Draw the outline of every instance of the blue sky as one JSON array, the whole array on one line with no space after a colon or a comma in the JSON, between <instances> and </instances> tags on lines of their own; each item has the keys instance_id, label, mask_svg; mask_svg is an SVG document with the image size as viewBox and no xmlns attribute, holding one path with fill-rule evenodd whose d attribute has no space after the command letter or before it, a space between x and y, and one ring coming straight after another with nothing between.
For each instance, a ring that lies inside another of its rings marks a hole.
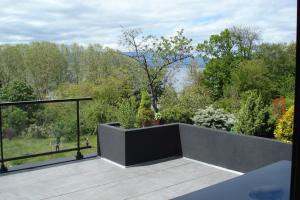
<instances>
[{"instance_id":1,"label":"blue sky","mask_svg":"<svg viewBox=\"0 0 300 200\"><path fill-rule=\"evenodd\" d=\"M193 39L194 43L200 42L207 38L212 34L218 33L225 28L235 25L247 25L261 32L261 42L286 42L295 41L296 25L296 0L253 0L249 1L237 0L123 0L90 0L88 1L78 0L0 0L0 43L21 43L39 40L43 40L70 44L75 42L86 45L90 43L99 43L108 47L121 49L119 42L122 27L135 28L142 28L145 34L150 34L170 36L180 29L185 29L185 35Z\"/></svg>"}]
</instances>

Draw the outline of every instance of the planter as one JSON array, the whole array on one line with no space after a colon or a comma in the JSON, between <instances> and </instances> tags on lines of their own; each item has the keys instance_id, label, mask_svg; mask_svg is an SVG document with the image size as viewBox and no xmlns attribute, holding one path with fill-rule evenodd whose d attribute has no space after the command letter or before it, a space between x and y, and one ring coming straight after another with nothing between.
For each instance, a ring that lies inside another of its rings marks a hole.
<instances>
[{"instance_id":1,"label":"planter","mask_svg":"<svg viewBox=\"0 0 300 200\"><path fill-rule=\"evenodd\" d=\"M160 125L160 120L154 120L153 123L153 125Z\"/></svg>"},{"instance_id":2,"label":"planter","mask_svg":"<svg viewBox=\"0 0 300 200\"><path fill-rule=\"evenodd\" d=\"M252 136L242 135L230 133L223 131L186 124L177 123L134 129L125 129L118 127L118 123L113 123L109 124L102 124L98 126L98 130L100 149L99 155L124 166L132 165L164 158L175 156L181 156L200 161L238 171L243 172L248 172L262 167L281 160L291 160L292 150L292 145L280 142L276 140Z\"/></svg>"},{"instance_id":3,"label":"planter","mask_svg":"<svg viewBox=\"0 0 300 200\"><path fill-rule=\"evenodd\" d=\"M101 157L103 157L119 164L126 166L132 165L164 158L182 155L181 148L179 130L179 124L172 124L157 126L133 129L125 129L118 127L117 123L112 124L103 124L99 125L98 129Z\"/></svg>"}]
</instances>

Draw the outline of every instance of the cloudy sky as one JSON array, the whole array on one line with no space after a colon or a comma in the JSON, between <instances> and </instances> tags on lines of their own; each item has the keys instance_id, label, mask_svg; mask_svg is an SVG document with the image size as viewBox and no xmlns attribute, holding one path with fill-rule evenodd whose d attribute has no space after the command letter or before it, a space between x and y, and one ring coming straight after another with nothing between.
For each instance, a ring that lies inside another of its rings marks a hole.
<instances>
[{"instance_id":1,"label":"cloudy sky","mask_svg":"<svg viewBox=\"0 0 300 200\"><path fill-rule=\"evenodd\" d=\"M296 23L296 0L253 0L249 1L237 0L118 0L88 0L90 1L79 0L0 0L0 43L21 43L39 40L43 40L69 44L75 42L82 44L97 43L114 48L119 48L119 40L121 33L122 27L138 28L142 28L145 34L152 34L158 36L164 35L167 36L171 35L177 30L183 28L187 36L193 39L195 43L207 39L209 35L219 32L225 28L234 25L245 25L250 26L260 31L263 42L286 42L295 41Z\"/></svg>"}]
</instances>

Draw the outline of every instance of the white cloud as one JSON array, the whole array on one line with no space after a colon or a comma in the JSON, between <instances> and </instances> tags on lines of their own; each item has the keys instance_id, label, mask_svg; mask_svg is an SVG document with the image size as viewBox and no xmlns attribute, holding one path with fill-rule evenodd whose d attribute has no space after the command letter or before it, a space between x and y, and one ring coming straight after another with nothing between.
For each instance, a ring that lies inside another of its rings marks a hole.
<instances>
[{"instance_id":1,"label":"white cloud","mask_svg":"<svg viewBox=\"0 0 300 200\"><path fill-rule=\"evenodd\" d=\"M119 48L118 43L121 32L121 26L126 27L136 27L143 28L146 34L166 35L170 35L179 29L184 28L187 36L193 38L194 42L199 42L208 38L210 34L218 33L224 29L233 25L245 25L257 28L261 31L263 42L289 42L295 40L296 26L296 0L254 0L250 1L228 0L210 1L212 0L166 0L162 1L158 0L118 0L112 0L108 1L100 0L90 0L85 2L77 0L21 0L17 1L1 0L0 5L0 43L7 43L26 42L36 40L44 40L56 42L72 43L75 42L84 44L93 43L99 43L103 45L115 48Z\"/></svg>"}]
</instances>

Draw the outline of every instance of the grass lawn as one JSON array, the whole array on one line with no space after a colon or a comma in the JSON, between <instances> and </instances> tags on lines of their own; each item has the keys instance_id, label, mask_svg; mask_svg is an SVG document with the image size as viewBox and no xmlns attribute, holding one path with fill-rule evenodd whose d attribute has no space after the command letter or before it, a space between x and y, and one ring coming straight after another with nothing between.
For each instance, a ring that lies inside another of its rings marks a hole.
<instances>
[{"instance_id":1,"label":"grass lawn","mask_svg":"<svg viewBox=\"0 0 300 200\"><path fill-rule=\"evenodd\" d=\"M10 140L6 139L3 140L4 154L4 158L8 158L32 154L41 153L51 151L55 151L56 141L54 138L41 139L24 137L17 137ZM37 157L19 160L5 162L5 166L12 166L21 164L30 163L58 158L75 156L77 151L69 152ZM88 154L97 152L96 148L97 148L97 135L91 135L87 138L89 138L89 143L92 147L91 149L87 149L81 150L81 154ZM77 141L67 141L61 140L60 150L69 148L73 148L77 147ZM81 141L81 146L86 146L85 138L88 136L82 136Z\"/></svg>"}]
</instances>

